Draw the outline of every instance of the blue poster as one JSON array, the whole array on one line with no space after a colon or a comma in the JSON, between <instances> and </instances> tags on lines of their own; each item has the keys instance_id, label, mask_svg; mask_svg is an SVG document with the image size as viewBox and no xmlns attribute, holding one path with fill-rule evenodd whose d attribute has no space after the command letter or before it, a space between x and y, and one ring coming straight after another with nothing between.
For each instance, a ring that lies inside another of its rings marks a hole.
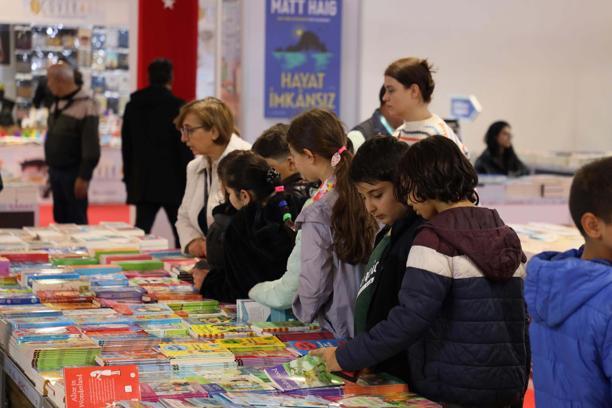
<instances>
[{"instance_id":1,"label":"blue poster","mask_svg":"<svg viewBox=\"0 0 612 408\"><path fill-rule=\"evenodd\" d=\"M266 49L265 84L265 118L291 118L303 111L314 108L325 108L340 114L340 73L342 0L266 0Z\"/></svg>"}]
</instances>

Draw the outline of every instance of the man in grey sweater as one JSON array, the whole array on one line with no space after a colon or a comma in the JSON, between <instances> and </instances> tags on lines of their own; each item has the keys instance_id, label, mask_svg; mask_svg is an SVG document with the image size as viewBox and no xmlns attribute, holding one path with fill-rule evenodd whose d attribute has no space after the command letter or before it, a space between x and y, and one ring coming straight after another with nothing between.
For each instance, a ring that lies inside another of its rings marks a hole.
<instances>
[{"instance_id":1,"label":"man in grey sweater","mask_svg":"<svg viewBox=\"0 0 612 408\"><path fill-rule=\"evenodd\" d=\"M54 220L58 223L68 223L87 224L88 188L94 170L100 158L100 147L98 131L98 108L94 99L76 84L73 69L68 63L58 63L48 68L48 87L55 97L49 113L47 134L45 142L45 156L49 169L49 175L54 204L53 208Z\"/></svg>"}]
</instances>

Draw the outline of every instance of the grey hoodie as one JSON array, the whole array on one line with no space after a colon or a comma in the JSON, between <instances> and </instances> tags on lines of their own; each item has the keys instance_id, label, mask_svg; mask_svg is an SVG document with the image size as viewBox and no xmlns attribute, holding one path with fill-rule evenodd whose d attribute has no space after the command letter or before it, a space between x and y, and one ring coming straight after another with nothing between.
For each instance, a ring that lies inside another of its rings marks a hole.
<instances>
[{"instance_id":1,"label":"grey hoodie","mask_svg":"<svg viewBox=\"0 0 612 408\"><path fill-rule=\"evenodd\" d=\"M293 303L293 312L300 321L307 322L318 321L321 327L333 333L336 338L346 338L354 336L353 317L354 305L360 278L364 265L352 265L339 260L333 249L333 238L331 228L331 220L332 208L338 196L335 191L330 191L320 200L304 208L296 220L296 224L301 230L301 267L298 291Z\"/></svg>"}]
</instances>

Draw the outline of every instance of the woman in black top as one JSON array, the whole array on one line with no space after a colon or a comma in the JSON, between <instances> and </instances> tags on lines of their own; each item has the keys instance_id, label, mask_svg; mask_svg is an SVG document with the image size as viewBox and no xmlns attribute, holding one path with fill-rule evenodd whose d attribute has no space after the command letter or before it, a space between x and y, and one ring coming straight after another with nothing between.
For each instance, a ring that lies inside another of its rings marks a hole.
<instances>
[{"instance_id":1,"label":"woman in black top","mask_svg":"<svg viewBox=\"0 0 612 408\"><path fill-rule=\"evenodd\" d=\"M513 177L521 176L529 174L529 169L518 157L514 151L511 140L512 136L510 125L504 121L497 121L490 126L485 136L486 150L480 155L476 161L475 166L476 171L480 174L492 174L505 175Z\"/></svg>"}]
</instances>

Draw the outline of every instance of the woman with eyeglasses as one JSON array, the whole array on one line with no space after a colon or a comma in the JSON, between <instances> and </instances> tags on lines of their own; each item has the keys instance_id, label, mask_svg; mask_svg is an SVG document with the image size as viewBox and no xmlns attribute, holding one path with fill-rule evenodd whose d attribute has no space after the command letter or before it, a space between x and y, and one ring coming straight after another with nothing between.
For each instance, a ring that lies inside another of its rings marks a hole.
<instances>
[{"instance_id":1,"label":"woman with eyeglasses","mask_svg":"<svg viewBox=\"0 0 612 408\"><path fill-rule=\"evenodd\" d=\"M478 158L475 163L475 169L480 174L485 174L506 175L512 177L516 177L529 174L530 170L519 158L515 152L512 145L512 133L510 124L504 121L496 121L488 129L484 139L487 146L485 150Z\"/></svg>"},{"instance_id":2,"label":"woman with eyeglasses","mask_svg":"<svg viewBox=\"0 0 612 408\"><path fill-rule=\"evenodd\" d=\"M183 252L198 257L206 257L206 236L208 232L208 228L213 222L212 210L224 201L225 196L217 175L217 165L221 159L234 150L248 150L252 146L235 134L233 115L225 103L219 99L212 97L194 101L182 107L175 123L181 134L181 139L197 157L187 165L187 180L184 196L178 212L176 226Z\"/></svg>"}]
</instances>

